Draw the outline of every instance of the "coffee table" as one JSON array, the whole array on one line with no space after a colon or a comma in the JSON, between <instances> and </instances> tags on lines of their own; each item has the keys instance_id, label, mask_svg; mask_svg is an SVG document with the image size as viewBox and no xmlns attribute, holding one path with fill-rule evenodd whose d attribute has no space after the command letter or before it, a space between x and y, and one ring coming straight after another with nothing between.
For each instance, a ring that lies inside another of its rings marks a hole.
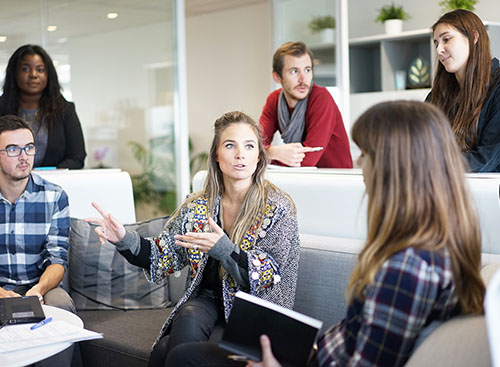
<instances>
[{"instance_id":1,"label":"coffee table","mask_svg":"<svg viewBox=\"0 0 500 367\"><path fill-rule=\"evenodd\" d=\"M34 347L6 353L0 353L0 366L5 367L12 367L25 366L47 358L58 353L71 346L72 342L62 342L59 343L43 346ZM51 317L55 320L63 320L77 327L83 328L83 322L77 315L59 308L51 306L43 305L42 307L47 318ZM13 326L4 326L8 328Z\"/></svg>"}]
</instances>

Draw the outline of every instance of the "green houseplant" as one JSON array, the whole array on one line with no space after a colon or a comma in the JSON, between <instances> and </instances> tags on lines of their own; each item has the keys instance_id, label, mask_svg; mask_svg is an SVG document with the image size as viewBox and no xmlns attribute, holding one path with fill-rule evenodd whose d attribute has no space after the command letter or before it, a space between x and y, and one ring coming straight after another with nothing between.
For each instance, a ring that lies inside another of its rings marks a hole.
<instances>
[{"instance_id":1,"label":"green houseplant","mask_svg":"<svg viewBox=\"0 0 500 367\"><path fill-rule=\"evenodd\" d=\"M152 215L165 215L171 213L176 209L175 162L170 148L174 145L172 137L162 137L149 140L150 149L138 142L134 141L127 142L135 159L141 165L141 173L131 175L133 186L134 196L136 203L141 204L150 205L153 210ZM201 170L207 169L208 154L204 152L195 153L197 154L190 154L190 160L191 182L195 173ZM193 145L191 139L189 139L189 151L192 153L193 149Z\"/></svg>"},{"instance_id":2,"label":"green houseplant","mask_svg":"<svg viewBox=\"0 0 500 367\"><path fill-rule=\"evenodd\" d=\"M164 215L173 212L176 207L175 176L175 163L172 157L168 155L161 158L156 157L152 149L148 149L138 142L132 141L128 143L137 162L141 165L142 173L131 175L135 202L141 204L152 205L154 209L153 215ZM171 139L165 138L159 138L162 140L154 142L166 146L173 143Z\"/></svg>"},{"instance_id":3,"label":"green houseplant","mask_svg":"<svg viewBox=\"0 0 500 367\"><path fill-rule=\"evenodd\" d=\"M393 2L389 5L384 6L380 9L377 17L375 20L384 24L385 25L386 33L391 34L400 33L402 30L402 22L409 19L410 15L404 11L403 6L398 6Z\"/></svg>"},{"instance_id":4,"label":"green houseplant","mask_svg":"<svg viewBox=\"0 0 500 367\"><path fill-rule=\"evenodd\" d=\"M476 0L443 0L439 2L439 4L442 8L442 12L446 12L457 9L463 9L473 11L475 10L475 5L476 5L478 1Z\"/></svg>"},{"instance_id":5,"label":"green houseplant","mask_svg":"<svg viewBox=\"0 0 500 367\"><path fill-rule=\"evenodd\" d=\"M328 16L319 16L312 18L312 19L309 23L309 29L314 33L320 32L321 31L325 29L335 29L336 25L336 21L334 17L330 15L326 15Z\"/></svg>"},{"instance_id":6,"label":"green houseplant","mask_svg":"<svg viewBox=\"0 0 500 367\"><path fill-rule=\"evenodd\" d=\"M333 42L335 37L334 32L336 24L336 21L334 17L330 15L322 16L313 17L309 23L309 28L312 33L319 33L320 35L321 42L326 43Z\"/></svg>"}]
</instances>

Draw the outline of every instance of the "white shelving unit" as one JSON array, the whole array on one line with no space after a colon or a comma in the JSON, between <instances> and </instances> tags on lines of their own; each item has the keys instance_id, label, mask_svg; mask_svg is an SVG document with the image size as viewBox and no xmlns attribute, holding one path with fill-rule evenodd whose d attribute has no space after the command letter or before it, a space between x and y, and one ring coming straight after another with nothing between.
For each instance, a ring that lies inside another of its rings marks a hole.
<instances>
[{"instance_id":1,"label":"white shelving unit","mask_svg":"<svg viewBox=\"0 0 500 367\"><path fill-rule=\"evenodd\" d=\"M400 70L408 70L412 61L420 56L431 66L431 79L434 76L438 61L434 50L433 37L430 29L422 29L420 30L406 31L396 35L377 35L351 39L349 43L350 76L351 98L350 102L351 108L350 118L353 123L359 115L369 107L379 102L400 99L420 100L424 101L431 88L410 89L409 82L406 90L396 90L395 81L395 71ZM484 22L490 38L492 56L500 58L500 23Z\"/></svg>"},{"instance_id":2,"label":"white shelving unit","mask_svg":"<svg viewBox=\"0 0 500 367\"><path fill-rule=\"evenodd\" d=\"M407 71L412 61L421 56L431 67L431 70L435 70L433 63L435 58L431 57L434 48L431 33L429 29L408 31L395 35L382 35L351 39L350 44L350 69L351 93L375 92L396 90L395 81L395 71L400 70Z\"/></svg>"},{"instance_id":3,"label":"white shelving unit","mask_svg":"<svg viewBox=\"0 0 500 367\"><path fill-rule=\"evenodd\" d=\"M313 53L314 59L314 82L322 86L333 86L337 85L336 75L335 48L335 42L327 42L329 43L310 44L309 47Z\"/></svg>"}]
</instances>

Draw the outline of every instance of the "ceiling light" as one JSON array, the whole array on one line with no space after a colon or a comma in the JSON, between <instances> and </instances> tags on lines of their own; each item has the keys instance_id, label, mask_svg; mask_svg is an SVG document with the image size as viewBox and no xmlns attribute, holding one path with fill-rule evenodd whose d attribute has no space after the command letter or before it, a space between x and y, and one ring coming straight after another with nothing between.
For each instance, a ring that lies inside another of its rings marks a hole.
<instances>
[{"instance_id":1,"label":"ceiling light","mask_svg":"<svg viewBox=\"0 0 500 367\"><path fill-rule=\"evenodd\" d=\"M57 26L53 25L49 25L48 27L47 25L47 31L49 32L53 32L57 30Z\"/></svg>"},{"instance_id":2,"label":"ceiling light","mask_svg":"<svg viewBox=\"0 0 500 367\"><path fill-rule=\"evenodd\" d=\"M6 42L7 38L7 36L0 36L0 42Z\"/></svg>"},{"instance_id":3,"label":"ceiling light","mask_svg":"<svg viewBox=\"0 0 500 367\"><path fill-rule=\"evenodd\" d=\"M118 17L118 13L112 12L109 13L105 16L109 19L114 19Z\"/></svg>"}]
</instances>

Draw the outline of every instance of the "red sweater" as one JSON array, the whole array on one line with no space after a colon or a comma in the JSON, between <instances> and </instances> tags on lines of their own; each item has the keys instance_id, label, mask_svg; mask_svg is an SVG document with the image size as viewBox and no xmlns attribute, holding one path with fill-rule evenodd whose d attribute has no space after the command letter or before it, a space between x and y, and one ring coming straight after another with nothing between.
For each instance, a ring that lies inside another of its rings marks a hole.
<instances>
[{"instance_id":1,"label":"red sweater","mask_svg":"<svg viewBox=\"0 0 500 367\"><path fill-rule=\"evenodd\" d=\"M340 112L336 104L331 95L325 87L320 87L314 84L309 96L305 118L305 123L304 136L302 144L308 147L316 147L320 146L324 148L322 151L306 153L300 166L316 166L319 168L352 168L352 161L348 139ZM280 94L281 88L272 92L267 99L260 118L261 132L264 144L267 148L270 145L274 134L279 129L279 125L277 112L278 106L278 101ZM290 116L294 110L289 108Z\"/></svg>"}]
</instances>

